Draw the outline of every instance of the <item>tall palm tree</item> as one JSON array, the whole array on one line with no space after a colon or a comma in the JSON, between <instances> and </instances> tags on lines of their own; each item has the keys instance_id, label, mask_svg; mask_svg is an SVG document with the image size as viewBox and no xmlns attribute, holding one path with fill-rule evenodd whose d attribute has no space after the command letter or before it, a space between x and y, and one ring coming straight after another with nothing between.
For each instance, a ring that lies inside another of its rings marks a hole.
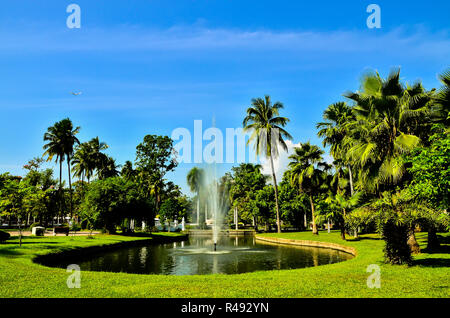
<instances>
[{"instance_id":1,"label":"tall palm tree","mask_svg":"<svg viewBox=\"0 0 450 318\"><path fill-rule=\"evenodd\" d=\"M326 177L325 170L330 167L323 161L322 155L325 153L316 146L308 143L303 143L298 147L294 148L294 153L289 158L291 161L289 165L291 176L291 183L299 187L300 192L307 194L309 196L312 216L312 234L318 234L318 232L315 220L315 212L314 197L320 193L321 189L326 182Z\"/></svg>"},{"instance_id":2,"label":"tall palm tree","mask_svg":"<svg viewBox=\"0 0 450 318\"><path fill-rule=\"evenodd\" d=\"M77 146L73 157L72 161L74 176L80 179L84 182L84 178L86 177L89 183L90 178L91 178L93 173L94 167L91 161L91 148L89 142L84 142Z\"/></svg>"},{"instance_id":3,"label":"tall palm tree","mask_svg":"<svg viewBox=\"0 0 450 318\"><path fill-rule=\"evenodd\" d=\"M62 211L62 162L67 159L69 179L70 196L71 194L71 180L70 163L73 152L74 145L80 141L75 136L79 131L80 127L73 128L73 125L69 117L56 123L47 129L43 139L47 142L43 147L45 151L43 156L47 156L47 161L51 161L55 157L55 161L60 163L60 185L59 189L60 193L60 208ZM72 213L72 203L70 199L70 213Z\"/></svg>"},{"instance_id":4,"label":"tall palm tree","mask_svg":"<svg viewBox=\"0 0 450 318\"><path fill-rule=\"evenodd\" d=\"M65 159L65 155L63 141L63 132L62 126L60 122L56 122L53 126L48 127L47 131L44 135L43 139L46 144L44 144L43 148L45 151L43 155L44 157L47 156L47 161L52 161L55 157L55 162L59 164L60 168L59 179L59 191L63 190L62 189L62 163Z\"/></svg>"},{"instance_id":5,"label":"tall palm tree","mask_svg":"<svg viewBox=\"0 0 450 318\"><path fill-rule=\"evenodd\" d=\"M348 170L351 194L352 196L354 192L352 168L347 157L348 145L343 142L344 138L348 133L347 129L348 123L355 120L355 117L352 112L352 108L344 102L339 102L330 105L324 112L323 116L324 122L320 122L315 126L319 129L318 134L319 137L323 138L323 147L330 146L330 152L335 160L346 165Z\"/></svg>"},{"instance_id":6,"label":"tall palm tree","mask_svg":"<svg viewBox=\"0 0 450 318\"><path fill-rule=\"evenodd\" d=\"M279 146L287 152L287 146L283 138L292 139L292 137L284 128L289 121L288 118L279 116L279 110L285 108L281 102L276 102L272 104L270 96L267 95L263 98L255 98L251 100L251 105L247 110L247 114L243 122L244 131L251 131L251 136L246 144L253 142L257 154L262 155L270 159L275 196L277 227L278 234L281 232L280 217L278 197L278 190L273 160L279 156L278 148Z\"/></svg>"},{"instance_id":7,"label":"tall palm tree","mask_svg":"<svg viewBox=\"0 0 450 318\"><path fill-rule=\"evenodd\" d=\"M70 198L70 202L69 206L70 208L69 212L72 217L72 194L71 173L71 169L70 165L71 161L74 151L74 144L81 144L76 136L79 133L80 127L74 128L72 121L68 118L61 120L63 131L63 137L62 141L63 141L64 152L66 156L67 162L68 172L69 190Z\"/></svg>"},{"instance_id":8,"label":"tall palm tree","mask_svg":"<svg viewBox=\"0 0 450 318\"><path fill-rule=\"evenodd\" d=\"M369 73L362 79L361 91L344 95L355 102L352 110L357 120L347 123L348 134L344 137L343 143L349 147L348 154L353 164L359 168L359 185L371 191L379 191L380 186L386 188L392 188L402 180L406 170L402 162L401 154L408 153L421 142L421 137L426 135L430 128L431 101L434 93L433 91L425 91L420 82L412 86L404 85L400 82L400 70L394 70L386 79L382 79L378 73Z\"/></svg>"},{"instance_id":9,"label":"tall palm tree","mask_svg":"<svg viewBox=\"0 0 450 318\"><path fill-rule=\"evenodd\" d=\"M189 186L191 191L197 194L197 221L198 225L200 225L199 221L200 217L200 191L204 181L204 172L201 168L194 167L188 172L187 177L187 182Z\"/></svg>"}]
</instances>

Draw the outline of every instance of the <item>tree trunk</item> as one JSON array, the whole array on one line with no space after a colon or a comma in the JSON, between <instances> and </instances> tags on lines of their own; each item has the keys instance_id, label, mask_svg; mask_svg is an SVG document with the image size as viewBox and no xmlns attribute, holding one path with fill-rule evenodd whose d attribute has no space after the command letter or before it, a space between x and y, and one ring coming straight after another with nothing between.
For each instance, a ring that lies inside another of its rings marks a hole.
<instances>
[{"instance_id":1,"label":"tree trunk","mask_svg":"<svg viewBox=\"0 0 450 318\"><path fill-rule=\"evenodd\" d=\"M71 176L70 159L70 155L67 155L68 174L69 188L69 198L70 196L69 209L70 217L72 218L73 211L72 210L72 193L71 180Z\"/></svg>"},{"instance_id":2,"label":"tree trunk","mask_svg":"<svg viewBox=\"0 0 450 318\"><path fill-rule=\"evenodd\" d=\"M307 220L306 211L304 211L304 226L306 231L308 227L307 226Z\"/></svg>"},{"instance_id":3,"label":"tree trunk","mask_svg":"<svg viewBox=\"0 0 450 318\"><path fill-rule=\"evenodd\" d=\"M414 228L411 228L409 231L408 235L408 239L407 243L410 248L412 254L419 254L420 252L420 247L416 239L414 232Z\"/></svg>"},{"instance_id":4,"label":"tree trunk","mask_svg":"<svg viewBox=\"0 0 450 318\"><path fill-rule=\"evenodd\" d=\"M21 247L22 243L22 236L21 221L19 216L18 220L19 232L19 247Z\"/></svg>"},{"instance_id":5,"label":"tree trunk","mask_svg":"<svg viewBox=\"0 0 450 318\"><path fill-rule=\"evenodd\" d=\"M60 201L60 213L62 214L63 195L62 194L62 157L60 157L60 185L59 189Z\"/></svg>"},{"instance_id":6,"label":"tree trunk","mask_svg":"<svg viewBox=\"0 0 450 318\"><path fill-rule=\"evenodd\" d=\"M273 161L273 157L271 152L270 157L271 167L273 180L274 184L275 195L276 211L277 233L281 233L280 216L279 211L278 196L278 192L276 178Z\"/></svg>"},{"instance_id":7,"label":"tree trunk","mask_svg":"<svg viewBox=\"0 0 450 318\"><path fill-rule=\"evenodd\" d=\"M428 234L427 249L434 249L439 247L440 245L436 232L436 229L434 225L430 225L428 229Z\"/></svg>"},{"instance_id":8,"label":"tree trunk","mask_svg":"<svg viewBox=\"0 0 450 318\"><path fill-rule=\"evenodd\" d=\"M199 193L196 195L198 196L197 201L197 223L199 227L200 225L200 202Z\"/></svg>"},{"instance_id":9,"label":"tree trunk","mask_svg":"<svg viewBox=\"0 0 450 318\"><path fill-rule=\"evenodd\" d=\"M341 236L342 240L346 240L345 233L345 228L343 224L341 227Z\"/></svg>"},{"instance_id":10,"label":"tree trunk","mask_svg":"<svg viewBox=\"0 0 450 318\"><path fill-rule=\"evenodd\" d=\"M349 174L350 188L351 192L351 196L353 196L354 195L353 180L351 166L349 165L348 164Z\"/></svg>"},{"instance_id":11,"label":"tree trunk","mask_svg":"<svg viewBox=\"0 0 450 318\"><path fill-rule=\"evenodd\" d=\"M317 228L315 221L315 218L314 211L315 213L314 204L312 199L312 195L310 195L310 200L312 216L312 233L317 235L319 234Z\"/></svg>"}]
</instances>

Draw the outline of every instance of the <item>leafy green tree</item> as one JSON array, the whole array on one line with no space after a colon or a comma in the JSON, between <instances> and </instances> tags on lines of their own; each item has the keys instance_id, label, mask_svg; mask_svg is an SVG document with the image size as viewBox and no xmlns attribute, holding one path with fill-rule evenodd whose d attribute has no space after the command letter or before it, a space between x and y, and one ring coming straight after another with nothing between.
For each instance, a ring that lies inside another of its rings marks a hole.
<instances>
[{"instance_id":1,"label":"leafy green tree","mask_svg":"<svg viewBox=\"0 0 450 318\"><path fill-rule=\"evenodd\" d=\"M410 194L414 196L416 199L429 205L433 210L440 211L441 214L448 210L450 194L450 144L449 131L445 130L443 126L436 126L433 134L430 138L430 146L417 148L407 157L406 161L410 166L408 170L412 176L411 182L407 188ZM439 225L439 217L435 217L431 214L427 225L428 229L428 248L434 248L440 245L436 233L436 229Z\"/></svg>"},{"instance_id":2,"label":"leafy green tree","mask_svg":"<svg viewBox=\"0 0 450 318\"><path fill-rule=\"evenodd\" d=\"M180 206L179 201L175 198L169 198L163 202L160 207L159 212L160 219L161 221L162 226L165 219L169 222L168 231L170 231L170 222L176 220L178 220L180 212L182 207Z\"/></svg>"},{"instance_id":3,"label":"leafy green tree","mask_svg":"<svg viewBox=\"0 0 450 318\"><path fill-rule=\"evenodd\" d=\"M0 190L0 209L2 216L16 217L19 229L19 247L22 243L22 222L26 215L26 212L24 208L24 198L29 190L29 188L27 184L18 180L10 179L5 182Z\"/></svg>"},{"instance_id":4,"label":"leafy green tree","mask_svg":"<svg viewBox=\"0 0 450 318\"><path fill-rule=\"evenodd\" d=\"M307 218L307 213L309 213L309 200L308 196L303 193L299 191L298 187L293 186L291 182L291 175L288 169L283 175L283 179L279 186L279 194L280 206L282 213L281 218L297 227L306 229L308 227Z\"/></svg>"},{"instance_id":5,"label":"leafy green tree","mask_svg":"<svg viewBox=\"0 0 450 318\"><path fill-rule=\"evenodd\" d=\"M158 212L161 199L160 192L164 183L164 176L169 172L174 170L178 164L174 156L173 140L167 136L148 135L144 137L144 141L136 147L136 164L140 182L148 196L155 195L156 209Z\"/></svg>"},{"instance_id":6,"label":"leafy green tree","mask_svg":"<svg viewBox=\"0 0 450 318\"><path fill-rule=\"evenodd\" d=\"M253 143L257 154L269 158L271 166L273 183L275 192L275 197L277 228L278 233L281 233L280 215L278 199L278 190L275 172L274 168L273 159L279 156L278 148L280 147L287 151L287 147L284 138L288 139L292 139L291 135L284 129L289 120L288 118L279 116L279 110L284 108L283 104L279 102L272 103L270 96L267 95L263 98L255 98L251 100L251 105L247 110L247 114L243 122L244 130L252 133L247 143Z\"/></svg>"},{"instance_id":7,"label":"leafy green tree","mask_svg":"<svg viewBox=\"0 0 450 318\"><path fill-rule=\"evenodd\" d=\"M98 180L90 184L81 207L81 215L83 220L88 220L98 228L103 228L106 233L115 233L117 227L126 219L139 219L144 220L151 226L155 215L152 202L147 198L143 196L138 184L126 180L120 177L113 177L102 180Z\"/></svg>"},{"instance_id":8,"label":"leafy green tree","mask_svg":"<svg viewBox=\"0 0 450 318\"><path fill-rule=\"evenodd\" d=\"M255 228L257 225L258 209L256 205L256 195L258 191L264 189L267 179L261 172L261 167L262 166L248 163L243 163L238 166L232 168L232 181L230 184L229 194L231 201L232 207L241 212L240 217L243 221L247 222L251 221L255 223Z\"/></svg>"}]
</instances>

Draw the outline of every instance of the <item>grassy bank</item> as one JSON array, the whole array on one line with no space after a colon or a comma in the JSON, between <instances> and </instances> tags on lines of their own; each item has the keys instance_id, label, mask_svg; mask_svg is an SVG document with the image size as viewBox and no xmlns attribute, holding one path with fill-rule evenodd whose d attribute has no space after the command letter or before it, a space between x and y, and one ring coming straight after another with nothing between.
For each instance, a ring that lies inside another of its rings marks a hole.
<instances>
[{"instance_id":1,"label":"grassy bank","mask_svg":"<svg viewBox=\"0 0 450 318\"><path fill-rule=\"evenodd\" d=\"M450 297L450 235L446 234L441 237L445 243L439 251L427 251L415 257L414 267L383 265L382 249L384 244L376 235L363 235L359 241L342 241L337 232L327 233L322 231L318 237L302 231L302 233L263 234L263 236L303 240L317 240L351 246L357 250L358 256L351 260L345 262L304 269L258 272L234 275L171 276L97 272L82 272L81 289L67 289L66 281L69 274L63 269L50 268L31 262L36 255L96 245L112 244L129 240L149 239L145 237L132 237L99 235L92 239L84 237L31 237L25 238L23 247L19 249L14 239L5 244L0 244L0 297ZM366 267L371 264L381 265L381 289L369 289L366 284L367 277L371 274L366 272ZM418 233L418 240L423 249L426 244L426 233ZM178 235L174 233L166 233L162 235Z\"/></svg>"}]
</instances>

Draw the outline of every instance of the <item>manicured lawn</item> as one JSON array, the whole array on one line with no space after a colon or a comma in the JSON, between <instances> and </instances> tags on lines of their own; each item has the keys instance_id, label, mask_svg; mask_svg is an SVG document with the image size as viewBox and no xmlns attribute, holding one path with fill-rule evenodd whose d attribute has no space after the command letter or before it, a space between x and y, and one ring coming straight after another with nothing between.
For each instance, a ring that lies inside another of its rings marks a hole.
<instances>
[{"instance_id":1,"label":"manicured lawn","mask_svg":"<svg viewBox=\"0 0 450 318\"><path fill-rule=\"evenodd\" d=\"M426 252L415 257L415 265L411 267L384 265L382 255L383 241L378 239L378 235L363 235L359 241L342 241L337 232L327 233L322 231L319 236L314 236L308 232L300 233L263 234L263 236L305 240L316 240L332 242L355 247L358 252L358 256L346 262L303 269L259 272L235 275L171 276L97 272L82 272L81 289L69 289L66 284L68 274L64 269L50 268L33 263L32 258L39 254L60 251L76 247L99 245L147 238L99 235L92 239L84 237L55 237L25 238L23 247L19 249L12 239L6 244L0 244L0 297L450 297L450 234L442 234L441 239L447 243L437 252ZM366 284L367 277L371 274L366 272L366 267L371 264L381 265L381 289L369 289ZM422 248L426 246L426 233L419 233L417 236Z\"/></svg>"}]
</instances>

